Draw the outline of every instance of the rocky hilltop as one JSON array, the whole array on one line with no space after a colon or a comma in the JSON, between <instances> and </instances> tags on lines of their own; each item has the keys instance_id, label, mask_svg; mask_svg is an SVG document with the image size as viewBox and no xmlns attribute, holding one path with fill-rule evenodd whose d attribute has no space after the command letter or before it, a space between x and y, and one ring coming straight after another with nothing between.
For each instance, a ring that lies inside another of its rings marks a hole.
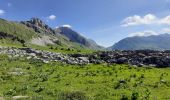
<instances>
[{"instance_id":1,"label":"rocky hilltop","mask_svg":"<svg viewBox=\"0 0 170 100\"><path fill-rule=\"evenodd\" d=\"M32 45L40 46L43 48L48 48L49 45L55 47L63 48L67 49L67 48L79 50L100 50L104 48L100 46L93 41L88 39L87 38L80 35L80 33L70 28L61 28L61 27L57 29L55 28L53 28L48 25L40 19L38 18L31 18L30 20L18 22L14 21L10 21L3 19L0 18L0 35L1 33L0 40L0 44L3 45L19 46L32 48Z\"/></svg>"},{"instance_id":2,"label":"rocky hilltop","mask_svg":"<svg viewBox=\"0 0 170 100\"><path fill-rule=\"evenodd\" d=\"M55 31L42 21L41 19L37 18L31 18L30 20L26 21L21 21L22 24L26 25L26 26L31 28L34 29L35 32L42 33L47 34L45 33L50 34L55 34Z\"/></svg>"},{"instance_id":3,"label":"rocky hilltop","mask_svg":"<svg viewBox=\"0 0 170 100\"><path fill-rule=\"evenodd\" d=\"M43 41L47 42L43 44L55 44L54 40L55 41L59 42L69 47L74 47L75 45L75 43L86 48L95 50L99 50L104 49L104 48L100 46L95 42L93 40L93 42L80 34L81 33L74 31L76 30L71 29L71 27L67 27L61 26L55 29L52 28L42 21L41 19L37 18L31 18L30 20L26 21L21 21L20 23L32 29L37 33L39 33L40 37L33 40L36 41L32 43L37 44L37 40L38 41L41 42L45 42ZM43 37L45 34L46 38ZM38 43L38 45L39 44L41 43ZM51 40L53 41L50 41ZM68 45L69 44L71 45Z\"/></svg>"}]
</instances>

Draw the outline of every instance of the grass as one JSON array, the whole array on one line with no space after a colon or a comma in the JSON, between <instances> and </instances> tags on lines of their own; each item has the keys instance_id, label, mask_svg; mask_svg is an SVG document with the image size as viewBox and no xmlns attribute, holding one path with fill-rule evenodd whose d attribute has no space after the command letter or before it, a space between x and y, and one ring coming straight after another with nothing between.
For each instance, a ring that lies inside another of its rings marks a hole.
<instances>
[{"instance_id":1,"label":"grass","mask_svg":"<svg viewBox=\"0 0 170 100\"><path fill-rule=\"evenodd\" d=\"M65 46L52 45L44 46L31 45L28 47L33 48L41 50L44 50L52 52L58 52L66 54L72 54L77 53L86 54L90 54L96 52L96 50L91 50L86 48L82 48L76 47L78 48L73 48Z\"/></svg>"},{"instance_id":2,"label":"grass","mask_svg":"<svg viewBox=\"0 0 170 100\"><path fill-rule=\"evenodd\" d=\"M92 64L86 65L71 65L54 62L47 64L45 64L40 61L32 59L33 60L28 60L24 58L9 58L5 55L0 55L0 85L1 83L0 90L0 97L4 97L10 100L14 96L21 95L31 97L28 99L33 100L68 100L69 97L72 100L132 100L141 100L141 99L145 100L154 99L159 100L170 99L169 92L170 94L170 68L164 68L160 69L156 68L140 67L135 67L127 65L120 65L112 64L114 65L104 64L100 64L96 65Z\"/></svg>"},{"instance_id":3,"label":"grass","mask_svg":"<svg viewBox=\"0 0 170 100\"><path fill-rule=\"evenodd\" d=\"M65 54L72 54L76 53L87 54L91 54L95 52L96 52L96 50L92 50L85 48L78 48L80 47L74 48L65 46L61 45L63 46L58 45L54 45L40 46L32 44L28 44L27 46L23 46L23 44L19 43L21 42L10 40L12 39L7 39L8 38L4 39L0 39L0 46L8 47L23 48L31 48L41 50L53 52L59 52Z\"/></svg>"},{"instance_id":4,"label":"grass","mask_svg":"<svg viewBox=\"0 0 170 100\"><path fill-rule=\"evenodd\" d=\"M29 39L33 39L32 38L37 36L37 33L32 30L32 29L25 26L21 24L13 22L10 22L3 19L0 19L0 32L2 32L18 37L20 39L24 39L26 41L31 40Z\"/></svg>"}]
</instances>

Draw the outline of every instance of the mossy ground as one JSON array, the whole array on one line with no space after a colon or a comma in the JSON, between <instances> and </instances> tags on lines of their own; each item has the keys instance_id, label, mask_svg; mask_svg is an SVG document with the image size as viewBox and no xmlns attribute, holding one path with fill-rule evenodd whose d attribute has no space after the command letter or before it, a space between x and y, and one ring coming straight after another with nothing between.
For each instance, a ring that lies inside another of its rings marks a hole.
<instances>
[{"instance_id":1,"label":"mossy ground","mask_svg":"<svg viewBox=\"0 0 170 100\"><path fill-rule=\"evenodd\" d=\"M137 100L145 100L149 99L154 100L162 100L166 99L166 100L170 99L170 77L169 72L170 74L170 68L165 68L157 69L159 68L139 67L135 67L127 65L120 65L112 64L114 65L104 64L100 64L96 65L92 64L86 65L71 65L54 62L47 64L42 63L41 61L35 60L28 60L24 58L9 58L5 55L0 55L0 96L10 100L10 97L20 95L25 96L29 96L31 100L65 100L69 98L74 98L68 100L87 100L85 99L94 100L121 100L119 99L126 100L130 99Z\"/></svg>"}]
</instances>

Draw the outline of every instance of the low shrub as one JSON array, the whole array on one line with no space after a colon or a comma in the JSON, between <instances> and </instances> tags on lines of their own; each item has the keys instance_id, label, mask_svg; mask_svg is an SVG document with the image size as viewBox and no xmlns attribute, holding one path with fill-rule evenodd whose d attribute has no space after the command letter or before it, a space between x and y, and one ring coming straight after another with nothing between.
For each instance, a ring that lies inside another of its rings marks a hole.
<instances>
[{"instance_id":1,"label":"low shrub","mask_svg":"<svg viewBox=\"0 0 170 100\"><path fill-rule=\"evenodd\" d=\"M58 95L59 98L57 99L62 100L89 100L89 99L86 95L86 94L80 91L74 91L72 92L63 92L59 93L59 97Z\"/></svg>"}]
</instances>

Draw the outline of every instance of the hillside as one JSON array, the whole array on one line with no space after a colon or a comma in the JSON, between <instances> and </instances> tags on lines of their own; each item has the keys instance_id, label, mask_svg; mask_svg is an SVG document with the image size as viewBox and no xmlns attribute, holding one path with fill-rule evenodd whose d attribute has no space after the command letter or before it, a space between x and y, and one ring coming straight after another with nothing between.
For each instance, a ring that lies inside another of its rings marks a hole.
<instances>
[{"instance_id":1,"label":"hillside","mask_svg":"<svg viewBox=\"0 0 170 100\"><path fill-rule=\"evenodd\" d=\"M77 32L72 29L68 27L60 27L55 30L57 31L61 34L67 37L67 39L68 37L70 41L78 43L84 45L86 47L91 48L89 49L94 49L99 50L104 48L100 46L94 41L86 38Z\"/></svg>"},{"instance_id":2,"label":"hillside","mask_svg":"<svg viewBox=\"0 0 170 100\"><path fill-rule=\"evenodd\" d=\"M33 30L21 24L13 22L7 21L3 19L0 19L0 39L1 37L0 42L0 44L16 44L14 45L20 44L29 43L29 41L33 38L37 37L38 36L37 33Z\"/></svg>"},{"instance_id":3,"label":"hillside","mask_svg":"<svg viewBox=\"0 0 170 100\"><path fill-rule=\"evenodd\" d=\"M72 31L61 31L63 32L53 29L46 24L41 20L38 18L31 18L31 19L27 21L15 22L9 21L2 19L0 19L0 44L5 46L26 47L41 49L46 50L54 49L51 51L56 51L63 52L61 51L68 52L85 51L89 52L95 50L103 49L103 48L99 46L93 41L81 36L80 34L76 32L76 35L71 33L75 33L75 31L71 29ZM69 34L74 35L69 37L64 34ZM73 37L78 41L73 41Z\"/></svg>"},{"instance_id":4,"label":"hillside","mask_svg":"<svg viewBox=\"0 0 170 100\"><path fill-rule=\"evenodd\" d=\"M20 22L30 28L32 28L35 32L40 33L41 36L44 36L42 35L48 36L48 40L50 40L46 43L55 44L56 42L61 44L67 47L81 49L79 48L90 49L102 49L97 44L91 43L86 38L82 36L77 32L76 32L70 28L62 27L61 27L57 29L53 29L43 22L41 19L37 18L31 18L31 20L26 21L22 21ZM38 43L36 42L38 41L34 42L32 43Z\"/></svg>"},{"instance_id":5,"label":"hillside","mask_svg":"<svg viewBox=\"0 0 170 100\"><path fill-rule=\"evenodd\" d=\"M139 50L144 49L159 50L169 50L170 48L170 34L162 34L160 35L155 35L142 37L142 36L129 37L121 40L117 43L115 44L111 47L109 48L112 50Z\"/></svg>"}]
</instances>

